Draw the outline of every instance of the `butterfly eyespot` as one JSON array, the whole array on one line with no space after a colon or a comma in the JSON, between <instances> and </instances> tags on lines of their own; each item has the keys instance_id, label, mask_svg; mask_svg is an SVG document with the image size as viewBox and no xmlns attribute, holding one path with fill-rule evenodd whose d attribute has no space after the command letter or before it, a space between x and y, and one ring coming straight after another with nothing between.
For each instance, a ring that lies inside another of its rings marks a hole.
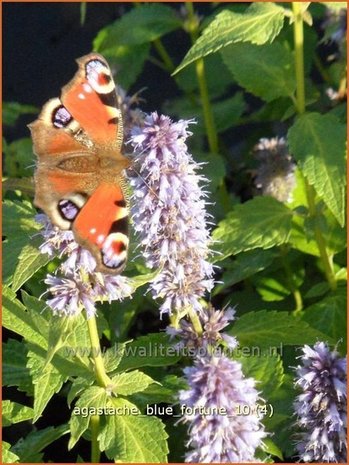
<instances>
[{"instance_id":1,"label":"butterfly eyespot","mask_svg":"<svg viewBox=\"0 0 349 465\"><path fill-rule=\"evenodd\" d=\"M111 71L105 59L97 53L92 53L77 60L79 68L75 76L62 90L61 97L52 99L44 105L39 117L30 127L34 144L34 150L38 158L37 169L35 175L35 205L44 210L54 225L63 230L71 230L77 243L93 255L97 264L97 271L112 274L118 274L124 269L127 258L128 239L127 224L128 211L123 182L123 170L131 164L121 152L123 137L122 115L117 103L115 87Z\"/></svg>"},{"instance_id":2,"label":"butterfly eyespot","mask_svg":"<svg viewBox=\"0 0 349 465\"><path fill-rule=\"evenodd\" d=\"M71 201L66 199L64 199L58 202L58 208L63 218L67 220L72 221L75 219L78 214L80 210L80 208Z\"/></svg>"},{"instance_id":3,"label":"butterfly eyespot","mask_svg":"<svg viewBox=\"0 0 349 465\"><path fill-rule=\"evenodd\" d=\"M52 122L55 127L59 128L63 128L67 127L72 120L72 116L62 104L61 106L55 109L52 114Z\"/></svg>"},{"instance_id":4,"label":"butterfly eyespot","mask_svg":"<svg viewBox=\"0 0 349 465\"><path fill-rule=\"evenodd\" d=\"M86 77L89 83L94 90L101 96L112 94L115 96L115 85L112 79L109 68L101 61L97 59L93 59L88 62L85 67L86 73ZM104 100L103 103L112 106L116 106L116 99L111 100L110 96L107 104Z\"/></svg>"}]
</instances>

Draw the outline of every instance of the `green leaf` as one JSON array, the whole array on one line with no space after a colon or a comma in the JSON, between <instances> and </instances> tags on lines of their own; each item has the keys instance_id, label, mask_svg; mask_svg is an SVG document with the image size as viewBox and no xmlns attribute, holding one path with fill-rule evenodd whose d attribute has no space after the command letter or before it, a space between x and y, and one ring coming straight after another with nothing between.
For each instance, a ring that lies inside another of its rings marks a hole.
<instances>
[{"instance_id":1,"label":"green leaf","mask_svg":"<svg viewBox=\"0 0 349 465\"><path fill-rule=\"evenodd\" d=\"M224 272L221 280L224 284L217 284L213 292L215 296L224 289L244 280L250 276L254 275L268 267L278 255L275 251L268 250L257 249L239 254L234 261L230 264L226 272ZM219 262L221 257L215 257L215 263Z\"/></svg>"},{"instance_id":2,"label":"green leaf","mask_svg":"<svg viewBox=\"0 0 349 465\"><path fill-rule=\"evenodd\" d=\"M118 367L118 371L122 372L126 370L148 366L166 366L175 364L181 359L182 355L169 340L169 335L155 333L142 336L127 345L124 356Z\"/></svg>"},{"instance_id":3,"label":"green leaf","mask_svg":"<svg viewBox=\"0 0 349 465\"><path fill-rule=\"evenodd\" d=\"M128 282L134 291L138 288L148 283L154 279L160 272L161 271L160 269L156 269L156 270L150 273L140 275L130 278L129 278Z\"/></svg>"},{"instance_id":4,"label":"green leaf","mask_svg":"<svg viewBox=\"0 0 349 465\"><path fill-rule=\"evenodd\" d=\"M14 177L25 177L32 176L34 168L33 157L32 141L30 137L18 139L4 146L4 158L5 172L7 176Z\"/></svg>"},{"instance_id":5,"label":"green leaf","mask_svg":"<svg viewBox=\"0 0 349 465\"><path fill-rule=\"evenodd\" d=\"M26 366L27 360L27 352L28 350L26 345L22 340L21 342L14 339L10 339L5 343L3 345L3 357L2 364L3 386L17 386L20 391L23 391L33 396L33 390L32 381L28 367Z\"/></svg>"},{"instance_id":6,"label":"green leaf","mask_svg":"<svg viewBox=\"0 0 349 465\"><path fill-rule=\"evenodd\" d=\"M115 371L119 365L125 353L126 347L126 343L116 343L111 347L104 352L103 355L103 360L106 372L109 373Z\"/></svg>"},{"instance_id":7,"label":"green leaf","mask_svg":"<svg viewBox=\"0 0 349 465\"><path fill-rule=\"evenodd\" d=\"M40 430L31 431L23 440L22 438L12 447L12 451L18 455L20 459L20 463L28 463L43 462L43 456L41 453L46 447L70 431L67 425L64 424L56 427L50 427Z\"/></svg>"},{"instance_id":8,"label":"green leaf","mask_svg":"<svg viewBox=\"0 0 349 465\"><path fill-rule=\"evenodd\" d=\"M161 420L155 417L136 415L110 415L106 417L106 423L100 434L99 438L101 450L104 450L107 456L116 462L139 463L166 463L167 459L168 449L166 440L168 436ZM113 403L109 402L114 408L129 409L136 409L135 405L121 398L113 399Z\"/></svg>"},{"instance_id":9,"label":"green leaf","mask_svg":"<svg viewBox=\"0 0 349 465\"><path fill-rule=\"evenodd\" d=\"M27 406L19 404L19 403L8 400L4 400L2 403L3 426L9 426L9 425L32 419L34 414L33 409Z\"/></svg>"},{"instance_id":10,"label":"green leaf","mask_svg":"<svg viewBox=\"0 0 349 465\"><path fill-rule=\"evenodd\" d=\"M117 41L112 48L104 49L96 49L108 59L109 64L112 68L117 70L117 75L116 80L118 84L127 90L134 84L137 78L142 71L145 62L149 56L150 48L150 44L130 45L121 45Z\"/></svg>"},{"instance_id":11,"label":"green leaf","mask_svg":"<svg viewBox=\"0 0 349 465\"><path fill-rule=\"evenodd\" d=\"M250 42L254 44L262 44L273 41L280 31L283 25L284 19L284 9L271 2L265 3L254 3L242 14L224 10L218 14L216 18L211 22L189 51L175 71L174 74L178 73L183 68L194 61L217 51L233 43L242 42Z\"/></svg>"},{"instance_id":12,"label":"green leaf","mask_svg":"<svg viewBox=\"0 0 349 465\"><path fill-rule=\"evenodd\" d=\"M218 243L216 247L222 255L221 259L241 252L259 248L268 249L274 246L287 242L289 238L291 223L293 212L283 204L272 197L262 196L253 199L243 204L236 206L218 226L213 232L212 236L214 241Z\"/></svg>"},{"instance_id":13,"label":"green leaf","mask_svg":"<svg viewBox=\"0 0 349 465\"><path fill-rule=\"evenodd\" d=\"M15 454L10 451L11 445L8 443L4 441L2 441L2 458L1 462L5 464L6 463L18 463L19 461L19 457Z\"/></svg>"},{"instance_id":14,"label":"green leaf","mask_svg":"<svg viewBox=\"0 0 349 465\"><path fill-rule=\"evenodd\" d=\"M245 43L241 43L232 45L222 50L222 56L225 63L233 75L238 84L244 88L249 92L261 98L267 102L274 100L281 97L292 97L295 91L296 85L294 69L294 59L290 50L279 43L266 44L261 46Z\"/></svg>"},{"instance_id":15,"label":"green leaf","mask_svg":"<svg viewBox=\"0 0 349 465\"><path fill-rule=\"evenodd\" d=\"M48 263L52 258L47 255L40 252L39 249L31 244L28 244L23 247L18 257L18 262L13 278L12 289L17 290L37 272L40 268Z\"/></svg>"},{"instance_id":16,"label":"green leaf","mask_svg":"<svg viewBox=\"0 0 349 465\"><path fill-rule=\"evenodd\" d=\"M288 132L288 139L291 151L293 155L299 163L302 171L311 185L313 185L318 195L323 199L338 221L341 226L344 226L345 218L345 208L346 170L345 161L346 127L342 124L332 115L323 115L316 113L309 113L300 116Z\"/></svg>"},{"instance_id":17,"label":"green leaf","mask_svg":"<svg viewBox=\"0 0 349 465\"><path fill-rule=\"evenodd\" d=\"M284 458L282 452L278 446L269 438L263 438L263 450L268 454L273 455L277 457L282 461L284 461Z\"/></svg>"},{"instance_id":18,"label":"green leaf","mask_svg":"<svg viewBox=\"0 0 349 465\"><path fill-rule=\"evenodd\" d=\"M16 102L3 102L2 106L2 110L3 124L9 126L13 126L17 121L20 116L24 114L35 114L39 111L37 108L31 105L27 105Z\"/></svg>"},{"instance_id":19,"label":"green leaf","mask_svg":"<svg viewBox=\"0 0 349 465\"><path fill-rule=\"evenodd\" d=\"M86 364L88 364L88 358L91 354L90 341L86 321L82 314L79 314L75 316L60 316L52 315L50 316L48 337L48 350L46 359L46 363L50 362L56 353L64 359L67 360L73 356L75 364L78 358L80 360L85 360Z\"/></svg>"},{"instance_id":20,"label":"green leaf","mask_svg":"<svg viewBox=\"0 0 349 465\"><path fill-rule=\"evenodd\" d=\"M27 202L22 202L5 200L3 203L3 234L6 238L3 247L3 281L11 284L12 276L18 264L19 257L24 247L30 243L38 245L43 241L36 234L42 228L34 219L36 212L31 204Z\"/></svg>"},{"instance_id":21,"label":"green leaf","mask_svg":"<svg viewBox=\"0 0 349 465\"><path fill-rule=\"evenodd\" d=\"M250 346L258 348L256 349L266 348L273 353L276 349L281 349L283 345L302 345L315 343L317 339L322 340L328 339L325 334L312 328L303 321L290 315L288 312L280 311L267 311L263 310L256 312L250 312L243 315L238 319L229 332L237 338L241 346Z\"/></svg>"},{"instance_id":22,"label":"green leaf","mask_svg":"<svg viewBox=\"0 0 349 465\"><path fill-rule=\"evenodd\" d=\"M133 84L140 73L149 54L151 42L172 31L180 27L182 23L177 16L176 11L168 6L160 3L153 3L151 4L144 4L134 8L112 24L101 30L98 34L94 41L93 47L107 58L112 67L115 66L118 71L117 78L117 82L122 86L127 89Z\"/></svg>"},{"instance_id":23,"label":"green leaf","mask_svg":"<svg viewBox=\"0 0 349 465\"><path fill-rule=\"evenodd\" d=\"M131 372L118 374L112 378L113 384L113 392L118 395L127 396L138 392L143 391L151 384L156 382L152 378L145 374L137 370Z\"/></svg>"},{"instance_id":24,"label":"green leaf","mask_svg":"<svg viewBox=\"0 0 349 465\"><path fill-rule=\"evenodd\" d=\"M96 376L92 375L89 380L86 376L85 378L78 377L72 380L72 382L67 398L67 403L70 408L72 401L95 382L95 377Z\"/></svg>"},{"instance_id":25,"label":"green leaf","mask_svg":"<svg viewBox=\"0 0 349 465\"><path fill-rule=\"evenodd\" d=\"M34 388L34 415L33 422L37 421L46 407L53 395L59 391L67 377L63 375L51 364L46 364L46 352L38 348L31 347L31 349L28 353L28 367L32 376Z\"/></svg>"},{"instance_id":26,"label":"green leaf","mask_svg":"<svg viewBox=\"0 0 349 465\"><path fill-rule=\"evenodd\" d=\"M3 326L22 336L27 340L44 348L47 348L47 341L40 333L46 328L45 319L41 315L37 315L29 309L27 310L21 302L15 297L15 293L5 286L3 288ZM39 321L43 326L39 329L37 325Z\"/></svg>"},{"instance_id":27,"label":"green leaf","mask_svg":"<svg viewBox=\"0 0 349 465\"><path fill-rule=\"evenodd\" d=\"M71 435L68 446L69 450L75 445L81 436L87 429L89 425L90 419L91 414L82 415L80 410L84 408L87 412L91 408L98 410L105 407L107 400L107 394L105 389L97 386L91 386L83 392L83 393L76 403L69 423L71 432Z\"/></svg>"},{"instance_id":28,"label":"green leaf","mask_svg":"<svg viewBox=\"0 0 349 465\"><path fill-rule=\"evenodd\" d=\"M174 375L167 375L160 379L158 383L154 383L150 385L143 391L136 394L132 396L132 398L138 406L145 408L149 405L154 404L165 403L172 404L176 402L177 397L179 390L186 388L186 384L182 378Z\"/></svg>"},{"instance_id":29,"label":"green leaf","mask_svg":"<svg viewBox=\"0 0 349 465\"><path fill-rule=\"evenodd\" d=\"M110 26L101 30L96 38L94 42L94 47L99 50L103 50L113 48L115 44L126 45L136 45L149 43L174 30L181 27L181 22L174 9L166 5L159 3L152 3L150 4L144 4L133 8Z\"/></svg>"},{"instance_id":30,"label":"green leaf","mask_svg":"<svg viewBox=\"0 0 349 465\"><path fill-rule=\"evenodd\" d=\"M334 341L337 342L340 340L344 341L344 347L346 344L346 334L347 320L346 315L347 301L345 292L340 289L337 291L327 296L320 301L310 306L305 309L302 318L307 323L313 328L322 332L328 336ZM327 340L326 338L321 340Z\"/></svg>"},{"instance_id":31,"label":"green leaf","mask_svg":"<svg viewBox=\"0 0 349 465\"><path fill-rule=\"evenodd\" d=\"M254 378L257 382L257 389L262 392L261 397L267 401L271 397L272 393L282 385L284 377L283 363L276 350L272 350L272 348L262 351L259 350L258 356L248 355L249 350L252 355L253 353L250 347L239 347L234 352L234 360L240 361L243 367L243 372L245 376ZM243 352L247 352L245 356Z\"/></svg>"}]
</instances>

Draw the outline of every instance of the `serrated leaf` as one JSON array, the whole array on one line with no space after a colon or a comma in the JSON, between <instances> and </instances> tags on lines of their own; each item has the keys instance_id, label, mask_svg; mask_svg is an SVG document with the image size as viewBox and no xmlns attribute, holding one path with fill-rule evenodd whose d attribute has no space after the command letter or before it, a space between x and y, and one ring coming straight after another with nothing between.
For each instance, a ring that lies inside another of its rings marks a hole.
<instances>
[{"instance_id":1,"label":"serrated leaf","mask_svg":"<svg viewBox=\"0 0 349 465\"><path fill-rule=\"evenodd\" d=\"M261 46L245 43L241 43L228 46L221 52L224 62L233 75L238 84L244 88L249 92L261 98L267 102L274 100L281 97L292 97L295 91L296 87L294 68L294 59L290 50L279 43L266 44Z\"/></svg>"},{"instance_id":2,"label":"serrated leaf","mask_svg":"<svg viewBox=\"0 0 349 465\"><path fill-rule=\"evenodd\" d=\"M211 22L189 51L175 71L174 75L186 66L194 61L217 51L233 43L242 42L250 42L254 44L262 44L273 41L280 31L283 25L284 17L284 9L277 5L271 2L265 3L254 3L242 14L225 10L219 13L215 19Z\"/></svg>"},{"instance_id":3,"label":"serrated leaf","mask_svg":"<svg viewBox=\"0 0 349 465\"><path fill-rule=\"evenodd\" d=\"M2 102L2 111L3 123L4 125L13 126L16 122L19 117L24 114L35 114L39 111L37 108L31 105L27 105L16 102Z\"/></svg>"},{"instance_id":4,"label":"serrated leaf","mask_svg":"<svg viewBox=\"0 0 349 465\"><path fill-rule=\"evenodd\" d=\"M168 436L161 420L155 417L136 415L113 415L106 417L106 423L100 434L99 438L101 450L104 450L107 456L116 462L139 463L166 463L167 459L168 449L166 440ZM126 409L130 410L136 408L135 405L123 399L114 399L111 405L115 408Z\"/></svg>"},{"instance_id":5,"label":"serrated leaf","mask_svg":"<svg viewBox=\"0 0 349 465\"><path fill-rule=\"evenodd\" d=\"M156 333L145 336L141 336L127 345L124 355L116 371L122 372L126 370L148 366L166 366L174 364L178 362L182 356L169 339L168 335L159 333Z\"/></svg>"},{"instance_id":6,"label":"serrated leaf","mask_svg":"<svg viewBox=\"0 0 349 465\"><path fill-rule=\"evenodd\" d=\"M116 343L110 348L106 350L103 354L103 360L106 372L109 373L117 369L124 355L126 348L126 343Z\"/></svg>"},{"instance_id":7,"label":"serrated leaf","mask_svg":"<svg viewBox=\"0 0 349 465\"><path fill-rule=\"evenodd\" d=\"M333 341L338 342L339 340L343 340L346 346L346 334L347 320L346 316L347 300L346 295L344 291L339 290L327 296L320 301L310 306L305 309L302 318L305 321L312 327L322 332L331 338ZM326 338L322 340L327 340Z\"/></svg>"},{"instance_id":8,"label":"serrated leaf","mask_svg":"<svg viewBox=\"0 0 349 465\"><path fill-rule=\"evenodd\" d=\"M2 410L3 426L7 426L34 418L33 417L34 413L32 408L9 400L4 400L2 403Z\"/></svg>"},{"instance_id":9,"label":"serrated leaf","mask_svg":"<svg viewBox=\"0 0 349 465\"><path fill-rule=\"evenodd\" d=\"M263 270L269 266L278 255L276 252L268 250L261 250L257 249L242 253L240 253L223 274L221 280L224 284L217 284L213 292L215 296L224 289L233 285ZM219 262L221 257L215 257L215 263Z\"/></svg>"},{"instance_id":10,"label":"serrated leaf","mask_svg":"<svg viewBox=\"0 0 349 465\"><path fill-rule=\"evenodd\" d=\"M37 247L36 247L31 244L28 244L23 247L18 257L18 262L13 278L12 289L17 290L39 270L43 266L47 264L51 259L49 256L40 252Z\"/></svg>"},{"instance_id":11,"label":"serrated leaf","mask_svg":"<svg viewBox=\"0 0 349 465\"><path fill-rule=\"evenodd\" d=\"M127 396L131 395L135 393L143 391L151 384L156 382L152 378L145 374L137 370L131 372L118 374L112 378L113 384L113 392L118 395Z\"/></svg>"},{"instance_id":12,"label":"serrated leaf","mask_svg":"<svg viewBox=\"0 0 349 465\"><path fill-rule=\"evenodd\" d=\"M287 312L281 311L267 311L264 310L256 312L250 312L243 315L237 320L228 332L237 338L241 346L255 346L262 348L278 347L281 345L301 345L314 343L318 340L328 340L324 333L313 328L300 319L292 316Z\"/></svg>"},{"instance_id":13,"label":"serrated leaf","mask_svg":"<svg viewBox=\"0 0 349 465\"><path fill-rule=\"evenodd\" d=\"M149 405L153 404L166 403L171 404L175 403L178 395L179 390L186 388L186 384L183 378L172 375L167 375L160 379L158 383L154 383L150 385L143 391L136 394L131 397L139 407L145 408Z\"/></svg>"},{"instance_id":14,"label":"serrated leaf","mask_svg":"<svg viewBox=\"0 0 349 465\"><path fill-rule=\"evenodd\" d=\"M332 115L323 115L316 113L309 113L300 116L288 132L288 140L292 154L299 163L302 171L311 185L313 185L319 197L323 199L338 221L341 226L344 226L345 218L345 205L346 173L345 159L346 127L342 124Z\"/></svg>"},{"instance_id":15,"label":"serrated leaf","mask_svg":"<svg viewBox=\"0 0 349 465\"><path fill-rule=\"evenodd\" d=\"M16 202L5 200L3 203L3 234L5 237L5 241L3 244L3 281L9 285L18 263L18 259L24 247L30 243L39 245L41 241L37 234L38 230L41 228L39 224L35 222L34 217L36 213L31 204L27 202Z\"/></svg>"},{"instance_id":16,"label":"serrated leaf","mask_svg":"<svg viewBox=\"0 0 349 465\"><path fill-rule=\"evenodd\" d=\"M38 330L36 323L31 314L17 298L16 300L15 294L5 286L3 288L3 326L22 336L27 340L44 348L47 348L47 342Z\"/></svg>"},{"instance_id":17,"label":"serrated leaf","mask_svg":"<svg viewBox=\"0 0 349 465\"><path fill-rule=\"evenodd\" d=\"M284 376L283 364L281 359L277 352L279 348L271 347L267 350L259 350L258 355L244 355L244 347L239 347L234 353L234 360L240 361L243 367L243 372L246 377L252 377L257 381L256 385L258 390L262 392L261 397L267 401L268 401L273 392L280 387L283 382Z\"/></svg>"},{"instance_id":18,"label":"serrated leaf","mask_svg":"<svg viewBox=\"0 0 349 465\"><path fill-rule=\"evenodd\" d=\"M71 432L71 435L68 446L69 450L74 446L81 436L87 429L89 425L90 419L91 414L83 415L80 413L81 409L86 409L87 412L91 408L95 409L104 408L107 402L107 394L105 389L97 386L91 386L83 392L81 396L76 403L69 423Z\"/></svg>"},{"instance_id":19,"label":"serrated leaf","mask_svg":"<svg viewBox=\"0 0 349 465\"><path fill-rule=\"evenodd\" d=\"M22 340L21 342L14 339L10 339L5 343L3 345L3 354L2 365L3 385L6 386L17 386L20 391L23 391L31 395L33 394L32 382L29 370L26 365L27 361L27 345Z\"/></svg>"},{"instance_id":20,"label":"serrated leaf","mask_svg":"<svg viewBox=\"0 0 349 465\"><path fill-rule=\"evenodd\" d=\"M64 424L56 427L50 427L40 430L33 431L27 435L24 439L22 438L12 447L12 451L18 455L20 459L20 463L34 463L40 461L39 457L42 457L40 453L49 445L61 437L69 432L68 426Z\"/></svg>"},{"instance_id":21,"label":"serrated leaf","mask_svg":"<svg viewBox=\"0 0 349 465\"><path fill-rule=\"evenodd\" d=\"M18 463L19 461L19 457L15 454L10 451L11 445L8 443L4 441L2 441L2 458L1 462L5 464L6 463Z\"/></svg>"},{"instance_id":22,"label":"serrated leaf","mask_svg":"<svg viewBox=\"0 0 349 465\"><path fill-rule=\"evenodd\" d=\"M69 407L70 407L73 400L93 384L95 380L95 376L91 376L89 380L86 376L85 378L78 377L72 380L72 382L67 398L67 403Z\"/></svg>"},{"instance_id":23,"label":"serrated leaf","mask_svg":"<svg viewBox=\"0 0 349 465\"><path fill-rule=\"evenodd\" d=\"M27 365L31 372L34 388L34 413L33 422L37 421L46 407L53 395L59 391L67 377L63 375L51 364L46 364L46 353L42 349L31 347L31 349L28 353L28 363Z\"/></svg>"},{"instance_id":24,"label":"serrated leaf","mask_svg":"<svg viewBox=\"0 0 349 465\"><path fill-rule=\"evenodd\" d=\"M218 226L213 232L212 237L218 243L215 247L221 254L222 259L235 254L257 248L269 249L274 246L279 245L288 241L289 237L293 212L282 203L271 197L261 196L253 199L243 204L236 206Z\"/></svg>"}]
</instances>

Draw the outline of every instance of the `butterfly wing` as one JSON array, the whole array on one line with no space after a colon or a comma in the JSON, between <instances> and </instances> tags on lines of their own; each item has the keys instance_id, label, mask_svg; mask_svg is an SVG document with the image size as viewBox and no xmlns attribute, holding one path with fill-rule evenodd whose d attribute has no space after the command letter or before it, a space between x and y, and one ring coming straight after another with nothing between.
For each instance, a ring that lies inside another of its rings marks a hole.
<instances>
[{"instance_id":1,"label":"butterfly wing","mask_svg":"<svg viewBox=\"0 0 349 465\"><path fill-rule=\"evenodd\" d=\"M128 211L122 188L117 184L101 183L97 188L76 217L73 226L73 231L78 242L92 253L97 261L97 270L107 273L120 273L125 266L129 241L128 236Z\"/></svg>"},{"instance_id":2,"label":"butterfly wing","mask_svg":"<svg viewBox=\"0 0 349 465\"><path fill-rule=\"evenodd\" d=\"M93 53L77 60L80 67L75 76L62 90L61 98L49 101L44 107L37 120L30 125L34 146L34 150L38 157L38 163L35 176L36 192L34 202L47 213L53 223L62 229L72 228L77 242L91 251L96 259L99 271L119 273L126 258L126 251L128 243L127 230L124 225L127 221L127 210L121 186L123 177L121 172L129 165L129 161L120 153L122 142L122 122L121 113L117 106L115 87L108 64L102 56Z\"/></svg>"}]
</instances>

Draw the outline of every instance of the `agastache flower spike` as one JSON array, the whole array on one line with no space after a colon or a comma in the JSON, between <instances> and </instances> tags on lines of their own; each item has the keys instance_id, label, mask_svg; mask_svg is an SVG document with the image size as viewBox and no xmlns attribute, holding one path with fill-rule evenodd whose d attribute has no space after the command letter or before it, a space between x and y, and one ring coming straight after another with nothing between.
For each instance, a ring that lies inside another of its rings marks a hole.
<instances>
[{"instance_id":1,"label":"agastache flower spike","mask_svg":"<svg viewBox=\"0 0 349 465\"><path fill-rule=\"evenodd\" d=\"M300 459L305 462L346 462L347 456L346 427L347 422L346 359L340 357L336 351L331 351L324 342L317 342L314 347L304 346L301 358L302 364L296 368L297 378L296 383L303 391L297 398L294 406L297 416L297 423L303 431L296 446Z\"/></svg>"},{"instance_id":2,"label":"agastache flower spike","mask_svg":"<svg viewBox=\"0 0 349 465\"><path fill-rule=\"evenodd\" d=\"M179 392L179 399L183 408L188 407L194 409L185 415L183 421L189 424L189 433L190 439L186 445L192 449L185 457L185 461L191 463L223 463L256 461L255 456L256 448L262 446L262 440L266 435L264 428L258 416L256 407L259 399L258 393L255 387L255 381L251 378L244 378L241 364L222 355L197 358L193 367L189 367L183 370L190 389ZM246 406L250 407L250 413L246 415L239 414L238 407L246 409ZM215 413L218 407L221 413ZM205 410L200 413L200 407Z\"/></svg>"},{"instance_id":3,"label":"agastache flower spike","mask_svg":"<svg viewBox=\"0 0 349 465\"><path fill-rule=\"evenodd\" d=\"M199 299L213 287L213 266L208 262L210 237L206 222L207 216L205 209L205 194L199 186L200 181L206 181L204 177L197 174L200 166L194 162L188 151L185 141L190 134L187 129L190 122L182 120L176 123L172 122L169 117L153 113L146 117L142 127L134 128L130 139L135 151L135 165L141 176L131 176L130 181L134 189L132 210L135 230L139 233L146 261L148 267L162 270L150 285L154 298L162 298L163 302L160 308L160 313L176 313L183 317L190 309L199 312L203 309Z\"/></svg>"},{"instance_id":4,"label":"agastache flower spike","mask_svg":"<svg viewBox=\"0 0 349 465\"><path fill-rule=\"evenodd\" d=\"M84 249L77 244L71 231L63 231L52 225L46 215L39 214L35 219L45 227L40 231L45 240L39 250L43 253L47 253L51 256L57 255L68 257L57 270L62 272L65 277L47 275L45 282L49 287L47 291L52 297L45 301L55 314L66 315L75 315L85 308L88 318L94 316L96 311L95 301L105 301L120 300L131 295L132 290L125 277L121 276L105 275L95 271L96 263L90 252Z\"/></svg>"}]
</instances>

